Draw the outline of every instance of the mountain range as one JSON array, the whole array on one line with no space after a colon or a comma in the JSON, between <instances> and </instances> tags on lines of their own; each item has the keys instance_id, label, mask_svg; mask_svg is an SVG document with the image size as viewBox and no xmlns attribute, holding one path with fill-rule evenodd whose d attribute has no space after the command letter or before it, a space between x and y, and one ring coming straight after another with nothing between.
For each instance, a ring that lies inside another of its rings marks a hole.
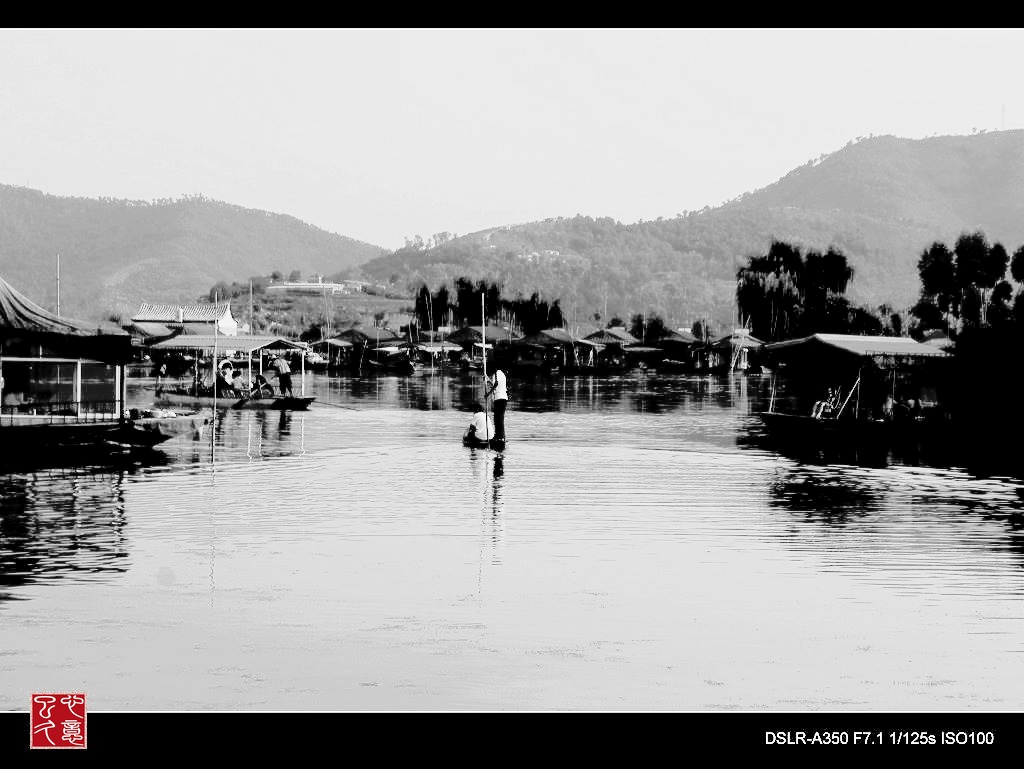
<instances>
[{"instance_id":1,"label":"mountain range","mask_svg":"<svg viewBox=\"0 0 1024 769\"><path fill-rule=\"evenodd\" d=\"M141 303L193 302L219 281L246 281L249 277L269 275L276 270L324 273L360 264L385 252L382 248L325 231L290 216L247 209L199 196L151 201L58 197L22 187L0 185L0 274L29 297L51 309L56 305L58 253L61 314L90 319L137 311Z\"/></svg>"},{"instance_id":2,"label":"mountain range","mask_svg":"<svg viewBox=\"0 0 1024 769\"><path fill-rule=\"evenodd\" d=\"M55 255L60 251L62 282L74 287L62 293L62 305L84 317L135 310L140 302L192 301L218 281L240 281L277 270L361 278L410 294L424 281L433 290L460 277L499 283L506 297L539 295L549 302L557 300L571 325L643 312L660 314L670 326L689 326L696 318L709 317L723 327L732 323L736 271L751 255L766 253L774 238L811 250L840 249L856 271L848 295L853 302L873 308L886 303L899 310L913 303L918 292L917 260L936 239L951 245L962 232L980 231L1012 252L1024 243L1024 129L919 139L880 136L860 139L800 166L773 184L718 206L628 225L609 218L579 216L497 227L466 235L411 243L395 252L325 231L289 216L247 209L199 197L151 202L57 197L21 187L0 186L0 274L43 304L53 304Z\"/></svg>"}]
</instances>

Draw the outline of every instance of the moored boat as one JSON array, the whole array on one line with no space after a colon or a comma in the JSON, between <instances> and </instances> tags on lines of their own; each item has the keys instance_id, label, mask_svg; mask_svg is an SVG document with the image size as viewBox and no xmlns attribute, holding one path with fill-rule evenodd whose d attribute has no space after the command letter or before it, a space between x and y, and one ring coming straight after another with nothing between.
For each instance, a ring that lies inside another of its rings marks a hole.
<instances>
[{"instance_id":1,"label":"moored boat","mask_svg":"<svg viewBox=\"0 0 1024 769\"><path fill-rule=\"evenodd\" d=\"M196 394L187 387L181 386L168 388L158 388L155 393L154 400L156 404L163 406L183 405L204 408L232 409L279 410L306 411L315 400L315 396L259 395L251 397L221 396L214 398L212 394Z\"/></svg>"},{"instance_id":2,"label":"moored boat","mask_svg":"<svg viewBox=\"0 0 1024 769\"><path fill-rule=\"evenodd\" d=\"M62 317L37 305L0 278L0 455L5 460L39 459L50 460L74 451L89 455L136 448L151 448L184 431L193 429L206 418L196 414L134 414L125 407L126 366L133 358L130 334L105 322L87 323Z\"/></svg>"},{"instance_id":3,"label":"moored boat","mask_svg":"<svg viewBox=\"0 0 1024 769\"><path fill-rule=\"evenodd\" d=\"M807 446L844 445L886 448L905 443L940 439L950 432L949 416L939 395L944 380L941 367L950 360L947 354L909 338L828 334L816 334L809 337L766 345L764 351L779 376L773 375L769 408L758 415L772 439Z\"/></svg>"}]
</instances>

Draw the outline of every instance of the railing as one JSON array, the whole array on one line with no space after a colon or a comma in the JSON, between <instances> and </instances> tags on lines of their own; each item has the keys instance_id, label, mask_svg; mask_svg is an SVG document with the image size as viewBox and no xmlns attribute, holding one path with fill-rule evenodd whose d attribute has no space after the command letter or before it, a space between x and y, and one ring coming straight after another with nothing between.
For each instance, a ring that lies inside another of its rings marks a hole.
<instances>
[{"instance_id":1,"label":"railing","mask_svg":"<svg viewBox=\"0 0 1024 769\"><path fill-rule=\"evenodd\" d=\"M5 425L23 424L86 423L107 422L121 419L117 400L104 401L79 401L33 402L0 406L0 426Z\"/></svg>"}]
</instances>

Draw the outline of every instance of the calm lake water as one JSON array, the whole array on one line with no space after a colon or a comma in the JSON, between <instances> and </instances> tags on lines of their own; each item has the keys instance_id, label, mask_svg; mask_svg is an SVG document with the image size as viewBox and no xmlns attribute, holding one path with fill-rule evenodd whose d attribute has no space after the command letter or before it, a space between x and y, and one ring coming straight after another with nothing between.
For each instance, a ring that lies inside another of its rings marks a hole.
<instances>
[{"instance_id":1,"label":"calm lake water","mask_svg":"<svg viewBox=\"0 0 1024 769\"><path fill-rule=\"evenodd\" d=\"M81 468L20 469L0 476L0 710L26 712L32 691L85 692L92 711L391 711L476 710L895 711L1018 711L1024 708L1024 485L1020 479L914 458L832 464L778 453L763 441L756 413L767 402L767 377L637 376L511 381L506 451L465 449L459 439L478 389L469 378L430 376L343 379L307 375L306 391L319 399L308 412L229 411L202 437L182 436L141 458ZM150 380L131 380L130 399L145 405Z\"/></svg>"}]
</instances>

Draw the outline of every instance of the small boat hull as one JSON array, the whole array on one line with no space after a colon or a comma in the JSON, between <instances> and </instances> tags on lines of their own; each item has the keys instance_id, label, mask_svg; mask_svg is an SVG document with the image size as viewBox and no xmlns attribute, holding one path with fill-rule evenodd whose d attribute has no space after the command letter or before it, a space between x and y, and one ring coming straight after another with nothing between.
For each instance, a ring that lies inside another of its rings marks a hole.
<instances>
[{"instance_id":1,"label":"small boat hull","mask_svg":"<svg viewBox=\"0 0 1024 769\"><path fill-rule=\"evenodd\" d=\"M915 442L941 437L947 427L942 420L909 418L903 420L814 418L808 415L797 415L763 411L759 416L771 436L779 440L818 443L834 443L839 442L886 447L908 442Z\"/></svg>"},{"instance_id":2,"label":"small boat hull","mask_svg":"<svg viewBox=\"0 0 1024 769\"><path fill-rule=\"evenodd\" d=\"M201 412L176 415L90 421L13 420L0 426L0 456L5 462L33 458L52 458L74 454L84 456L137 449L150 449L186 432L194 436L209 422L209 416Z\"/></svg>"},{"instance_id":3,"label":"small boat hull","mask_svg":"<svg viewBox=\"0 0 1024 769\"><path fill-rule=\"evenodd\" d=\"M162 406L188 405L202 408L237 409L275 410L306 411L315 400L314 396L280 396L243 398L225 397L214 398L210 396L199 396L181 392L165 390L156 390L155 403Z\"/></svg>"},{"instance_id":4,"label":"small boat hull","mask_svg":"<svg viewBox=\"0 0 1024 769\"><path fill-rule=\"evenodd\" d=\"M497 438L493 438L488 441L474 438L463 438L462 442L464 446L476 448L488 448L499 451L504 450L506 443L505 439Z\"/></svg>"}]
</instances>

